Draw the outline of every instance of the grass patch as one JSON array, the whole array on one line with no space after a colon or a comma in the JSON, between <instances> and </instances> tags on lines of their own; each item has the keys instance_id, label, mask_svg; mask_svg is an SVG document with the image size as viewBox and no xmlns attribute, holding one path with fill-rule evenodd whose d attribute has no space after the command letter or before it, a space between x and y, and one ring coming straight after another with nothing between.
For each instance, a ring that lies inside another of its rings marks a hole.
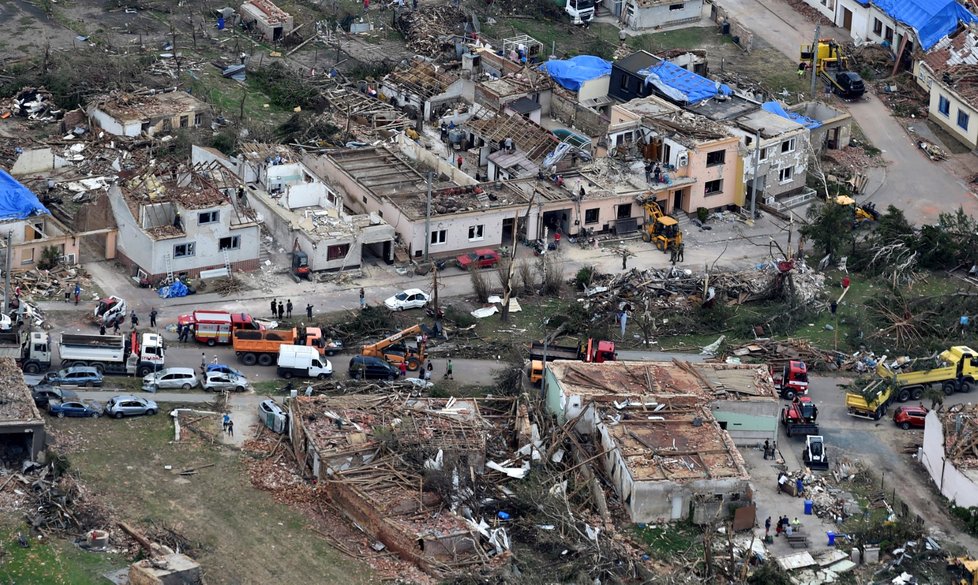
<instances>
[{"instance_id":1,"label":"grass patch","mask_svg":"<svg viewBox=\"0 0 978 585\"><path fill-rule=\"evenodd\" d=\"M655 33L651 33L630 37L625 43L636 50L645 50L653 53L666 49L705 49L725 45L729 45L736 48L730 36L723 35L714 27L691 27Z\"/></svg>"},{"instance_id":2,"label":"grass patch","mask_svg":"<svg viewBox=\"0 0 978 585\"><path fill-rule=\"evenodd\" d=\"M30 548L23 548L17 545L17 533L29 534L26 524L11 516L6 516L0 522L0 542L4 543L4 554L0 558L0 573L3 577L3 583L29 583L51 585L99 585L106 582L100 574L127 564L128 560L117 554L87 552L78 548L68 541L59 539L31 540Z\"/></svg>"},{"instance_id":3,"label":"grass patch","mask_svg":"<svg viewBox=\"0 0 978 585\"><path fill-rule=\"evenodd\" d=\"M701 536L703 531L687 521L680 523L657 525L647 525L639 524L632 527L633 534L636 539L644 544L649 555L653 558L665 561L674 560L676 556L683 555L689 558L697 558L702 555L698 551L702 549Z\"/></svg>"}]
</instances>

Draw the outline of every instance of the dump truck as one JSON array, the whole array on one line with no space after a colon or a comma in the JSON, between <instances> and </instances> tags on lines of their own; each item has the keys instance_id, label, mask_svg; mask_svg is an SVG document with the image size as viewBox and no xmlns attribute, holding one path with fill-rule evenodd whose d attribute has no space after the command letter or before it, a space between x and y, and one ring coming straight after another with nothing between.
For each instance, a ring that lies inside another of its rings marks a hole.
<instances>
[{"instance_id":1,"label":"dump truck","mask_svg":"<svg viewBox=\"0 0 978 585\"><path fill-rule=\"evenodd\" d=\"M219 344L228 344L232 342L231 335L233 331L240 329L248 329L259 330L264 328L247 313L232 313L225 311L195 310L191 314L179 315L178 320L178 326L190 326L194 341L211 346Z\"/></svg>"},{"instance_id":2,"label":"dump truck","mask_svg":"<svg viewBox=\"0 0 978 585\"><path fill-rule=\"evenodd\" d=\"M52 356L48 333L41 331L31 331L27 328L20 331L13 330L7 331L0 331L0 347L7 356L17 352L16 363L26 374L37 374L50 369Z\"/></svg>"},{"instance_id":3,"label":"dump truck","mask_svg":"<svg viewBox=\"0 0 978 585\"><path fill-rule=\"evenodd\" d=\"M235 354L244 365L251 366L256 364L264 366L274 365L278 359L280 345L296 345L314 347L321 356L325 353L321 328L314 327L306 327L301 329L294 328L287 330L254 330L240 329L232 332L232 344Z\"/></svg>"},{"instance_id":4,"label":"dump truck","mask_svg":"<svg viewBox=\"0 0 978 585\"><path fill-rule=\"evenodd\" d=\"M858 73L850 70L847 60L838 43L832 39L820 39L814 44L802 45L800 50L801 68L810 63L818 75L830 85L835 93L846 99L859 99L865 92L865 85Z\"/></svg>"},{"instance_id":5,"label":"dump truck","mask_svg":"<svg viewBox=\"0 0 978 585\"><path fill-rule=\"evenodd\" d=\"M889 365L882 359L877 366L876 371L881 378L888 379L897 392L898 402L913 398L917 400L930 385L939 384L946 395L950 395L956 392L967 393L974 388L978 374L978 352L966 346L954 346L937 355L935 367L920 367L934 358L913 359L901 364L895 363Z\"/></svg>"},{"instance_id":6,"label":"dump truck","mask_svg":"<svg viewBox=\"0 0 978 585\"><path fill-rule=\"evenodd\" d=\"M880 378L875 380L861 392L846 392L845 403L847 412L850 416L878 420L884 416L893 396L893 389L888 380Z\"/></svg>"},{"instance_id":7,"label":"dump truck","mask_svg":"<svg viewBox=\"0 0 978 585\"><path fill-rule=\"evenodd\" d=\"M145 376L164 367L165 361L163 337L154 333L139 333L135 331L124 335L62 334L59 346L61 367L86 366L92 367L104 374Z\"/></svg>"},{"instance_id":8,"label":"dump truck","mask_svg":"<svg viewBox=\"0 0 978 585\"><path fill-rule=\"evenodd\" d=\"M661 208L655 200L646 195L638 200L643 206L645 214L645 221L642 227L642 239L646 242L652 242L660 250L664 252L679 248L683 241L683 234L676 219L664 213Z\"/></svg>"},{"instance_id":9,"label":"dump truck","mask_svg":"<svg viewBox=\"0 0 978 585\"><path fill-rule=\"evenodd\" d=\"M568 346L552 345L536 342L531 343L529 355L530 361L528 373L531 383L536 384L542 382L543 370L543 360L549 361L558 360L578 360L588 362L602 363L606 361L615 361L617 357L614 342L605 340L597 341L591 338L584 339L576 346Z\"/></svg>"},{"instance_id":10,"label":"dump truck","mask_svg":"<svg viewBox=\"0 0 978 585\"><path fill-rule=\"evenodd\" d=\"M796 398L786 406L782 408L781 415L781 423L785 428L786 435L789 437L795 436L818 435L819 429L817 422L818 409L810 397L806 396Z\"/></svg>"},{"instance_id":11,"label":"dump truck","mask_svg":"<svg viewBox=\"0 0 978 585\"><path fill-rule=\"evenodd\" d=\"M392 364L397 365L404 362L408 370L417 371L423 364L426 357L424 344L416 344L416 336L423 333L422 325L413 325L394 334L378 342L362 346L361 354L365 356L380 358ZM405 344L404 339L415 341L413 345Z\"/></svg>"}]
</instances>

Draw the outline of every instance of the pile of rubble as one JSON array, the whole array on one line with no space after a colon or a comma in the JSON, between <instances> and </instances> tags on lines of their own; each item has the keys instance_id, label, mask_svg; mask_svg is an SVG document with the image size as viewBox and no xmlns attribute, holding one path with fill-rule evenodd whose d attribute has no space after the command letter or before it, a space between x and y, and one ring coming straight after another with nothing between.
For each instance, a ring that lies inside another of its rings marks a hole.
<instances>
[{"instance_id":1,"label":"pile of rubble","mask_svg":"<svg viewBox=\"0 0 978 585\"><path fill-rule=\"evenodd\" d=\"M770 364L774 367L779 367L789 361L803 360L810 369L815 369L824 364L836 364L837 358L835 353L822 351L812 345L809 341L802 339L789 339L781 341L776 341L760 337L753 342L732 349L728 352L730 356L737 358L755 358L764 363ZM763 331L757 331L757 335L763 335Z\"/></svg>"},{"instance_id":2,"label":"pile of rubble","mask_svg":"<svg viewBox=\"0 0 978 585\"><path fill-rule=\"evenodd\" d=\"M452 47L452 37L464 35L466 23L468 19L465 13L457 7L446 5L425 5L414 11L404 11L399 14L396 21L396 27L404 36L409 48L419 54L433 56L441 53L446 46Z\"/></svg>"},{"instance_id":3,"label":"pile of rubble","mask_svg":"<svg viewBox=\"0 0 978 585\"><path fill-rule=\"evenodd\" d=\"M926 119L928 112L928 95L916 82L911 74L901 74L876 83L876 92L879 97L897 117L907 118Z\"/></svg>"},{"instance_id":4,"label":"pile of rubble","mask_svg":"<svg viewBox=\"0 0 978 585\"><path fill-rule=\"evenodd\" d=\"M64 110L60 108L54 103L52 94L44 88L27 87L22 89L11 101L9 105L9 110L12 115L37 121L48 122L59 120L64 116Z\"/></svg>"},{"instance_id":5,"label":"pile of rubble","mask_svg":"<svg viewBox=\"0 0 978 585\"><path fill-rule=\"evenodd\" d=\"M107 510L85 496L84 489L71 475L57 473L54 464L41 465L31 462L25 462L20 471L0 475L0 502L5 511L23 510L25 514L25 519L33 532L47 536L60 535L77 535L93 529L101 529L108 525L110 516Z\"/></svg>"},{"instance_id":6,"label":"pile of rubble","mask_svg":"<svg viewBox=\"0 0 978 585\"><path fill-rule=\"evenodd\" d=\"M76 284L84 291L93 291L93 282L91 276L80 266L73 266L60 264L50 269L40 269L35 266L29 270L11 273L13 290L20 290L20 298L34 301L53 300L67 300L74 290Z\"/></svg>"}]
</instances>

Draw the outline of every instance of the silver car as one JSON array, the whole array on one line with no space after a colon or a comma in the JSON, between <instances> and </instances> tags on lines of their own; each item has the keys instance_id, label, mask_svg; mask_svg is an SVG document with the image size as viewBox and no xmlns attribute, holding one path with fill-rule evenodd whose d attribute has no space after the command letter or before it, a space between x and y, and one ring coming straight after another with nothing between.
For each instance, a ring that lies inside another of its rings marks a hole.
<instances>
[{"instance_id":1,"label":"silver car","mask_svg":"<svg viewBox=\"0 0 978 585\"><path fill-rule=\"evenodd\" d=\"M175 388L189 389L198 385L198 380L195 369L189 368L166 368L157 372L146 375L143 379L143 389L153 391L160 389L177 389Z\"/></svg>"},{"instance_id":2,"label":"silver car","mask_svg":"<svg viewBox=\"0 0 978 585\"><path fill-rule=\"evenodd\" d=\"M203 388L208 391L213 391L217 392L221 391L244 392L250 388L249 382L245 377L229 373L215 372L208 372L205 380L203 384Z\"/></svg>"},{"instance_id":3,"label":"silver car","mask_svg":"<svg viewBox=\"0 0 978 585\"><path fill-rule=\"evenodd\" d=\"M106 415L116 418L122 418L126 416L149 415L154 415L159 411L157 402L133 395L118 395L110 399L107 403L104 408Z\"/></svg>"}]
</instances>

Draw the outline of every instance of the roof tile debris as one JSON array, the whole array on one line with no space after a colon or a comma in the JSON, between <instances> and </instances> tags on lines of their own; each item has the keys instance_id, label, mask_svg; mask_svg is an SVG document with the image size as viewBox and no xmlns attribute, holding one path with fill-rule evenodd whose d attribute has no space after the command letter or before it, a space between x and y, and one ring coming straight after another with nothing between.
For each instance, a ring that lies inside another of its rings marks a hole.
<instances>
[{"instance_id":1,"label":"roof tile debris","mask_svg":"<svg viewBox=\"0 0 978 585\"><path fill-rule=\"evenodd\" d=\"M156 90L143 90L132 92L115 91L92 98L88 103L90 108L95 107L105 112L117 120L128 121L149 119L162 116L166 117L188 112L194 112L206 110L209 106L187 92L175 90L160 92Z\"/></svg>"},{"instance_id":2,"label":"roof tile debris","mask_svg":"<svg viewBox=\"0 0 978 585\"><path fill-rule=\"evenodd\" d=\"M24 379L23 374L13 358L0 358L0 423L8 422L34 421L41 419L41 415L34 403L29 389Z\"/></svg>"}]
</instances>

